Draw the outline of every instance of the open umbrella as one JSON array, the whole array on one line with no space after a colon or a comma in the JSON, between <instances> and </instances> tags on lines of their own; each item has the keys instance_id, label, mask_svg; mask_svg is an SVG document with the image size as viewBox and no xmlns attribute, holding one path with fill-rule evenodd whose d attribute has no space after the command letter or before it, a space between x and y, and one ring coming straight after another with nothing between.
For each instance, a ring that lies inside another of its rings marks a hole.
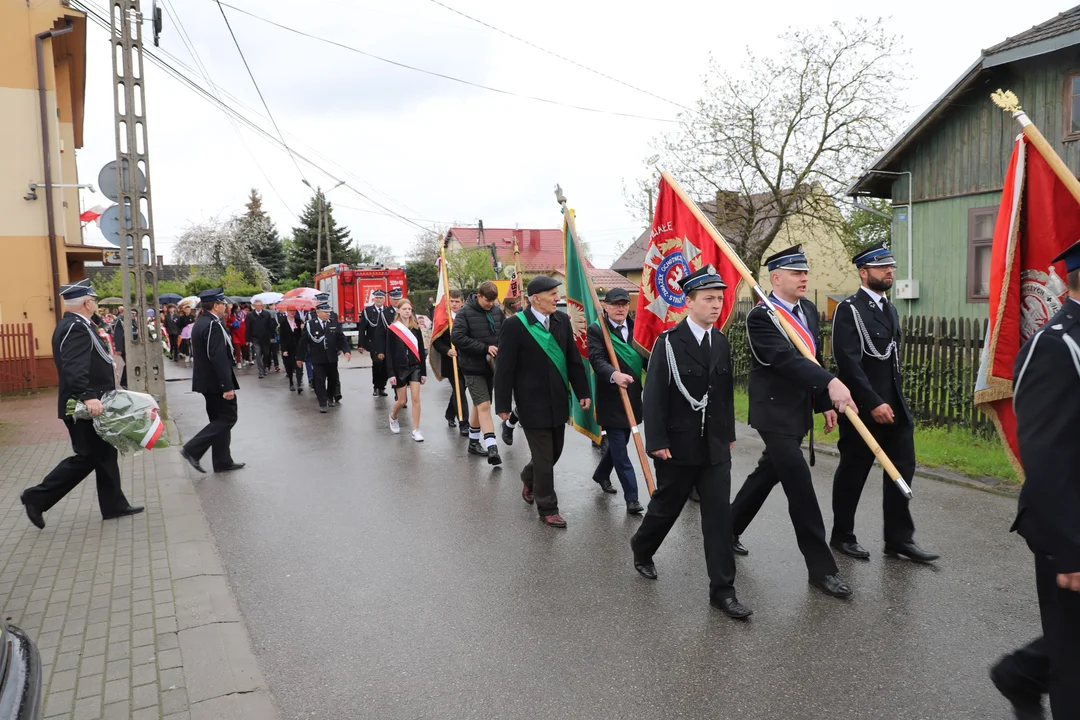
<instances>
[{"instance_id":1,"label":"open umbrella","mask_svg":"<svg viewBox=\"0 0 1080 720\"><path fill-rule=\"evenodd\" d=\"M282 293L268 291L252 296L252 302L260 301L267 305L272 305L278 303L283 297Z\"/></svg>"},{"instance_id":2,"label":"open umbrella","mask_svg":"<svg viewBox=\"0 0 1080 720\"><path fill-rule=\"evenodd\" d=\"M174 293L159 294L159 301L164 304L172 304L180 302L183 299L181 295Z\"/></svg>"},{"instance_id":3,"label":"open umbrella","mask_svg":"<svg viewBox=\"0 0 1080 720\"><path fill-rule=\"evenodd\" d=\"M185 307L191 309L195 308L199 304L200 300L197 296L189 296L179 301L178 306L181 307Z\"/></svg>"},{"instance_id":4,"label":"open umbrella","mask_svg":"<svg viewBox=\"0 0 1080 720\"><path fill-rule=\"evenodd\" d=\"M300 311L309 311L315 309L318 303L312 298L294 297L292 298L285 298L278 302L275 307L279 311L295 310Z\"/></svg>"},{"instance_id":5,"label":"open umbrella","mask_svg":"<svg viewBox=\"0 0 1080 720\"><path fill-rule=\"evenodd\" d=\"M108 297L98 301L99 305L113 306L114 305L121 305L125 303L121 298L117 297Z\"/></svg>"},{"instance_id":6,"label":"open umbrella","mask_svg":"<svg viewBox=\"0 0 1080 720\"><path fill-rule=\"evenodd\" d=\"M183 339L190 339L193 328L193 324L189 324L184 327L181 331L180 338Z\"/></svg>"},{"instance_id":7,"label":"open umbrella","mask_svg":"<svg viewBox=\"0 0 1080 720\"><path fill-rule=\"evenodd\" d=\"M298 298L313 299L322 292L314 288L304 287L299 287L288 291L283 295L283 299Z\"/></svg>"}]
</instances>

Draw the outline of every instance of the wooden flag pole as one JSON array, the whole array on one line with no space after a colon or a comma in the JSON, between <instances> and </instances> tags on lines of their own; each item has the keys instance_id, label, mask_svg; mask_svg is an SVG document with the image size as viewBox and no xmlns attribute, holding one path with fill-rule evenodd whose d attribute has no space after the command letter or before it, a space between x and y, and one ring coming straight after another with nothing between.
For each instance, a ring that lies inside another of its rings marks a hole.
<instances>
[{"instance_id":1,"label":"wooden flag pole","mask_svg":"<svg viewBox=\"0 0 1080 720\"><path fill-rule=\"evenodd\" d=\"M441 257L440 268L444 290L444 301L446 308L448 327L447 331L451 333L451 340L450 347L455 353L452 357L452 363L454 375L452 385L456 402L458 419L459 423L465 421L462 408L460 382L461 377L458 368L458 360L452 338L453 317L450 306L449 295L450 290L449 285L445 251L449 240L449 235L444 236L440 235L440 251Z\"/></svg>"},{"instance_id":2,"label":"wooden flag pole","mask_svg":"<svg viewBox=\"0 0 1080 720\"><path fill-rule=\"evenodd\" d=\"M655 491L655 483L644 445L639 433L635 416L626 389L617 385L645 478L648 492L651 498ZM619 360L613 346L606 320L606 315L601 305L593 283L586 270L585 278L598 318L610 362L616 369L620 368ZM584 259L574 218L567 205L567 201L562 192L561 186L557 185L555 191L556 197L562 211L584 271ZM640 378L635 378L636 381L640 382Z\"/></svg>"},{"instance_id":3,"label":"wooden flag pole","mask_svg":"<svg viewBox=\"0 0 1080 720\"><path fill-rule=\"evenodd\" d=\"M1080 183L1046 139L1040 131L1021 108L1017 96L1011 91L999 90L991 94L992 101L1006 112L1010 112L1020 125L1023 133L1035 147L1075 199L1080 203Z\"/></svg>"},{"instance_id":4,"label":"wooden flag pole","mask_svg":"<svg viewBox=\"0 0 1080 720\"><path fill-rule=\"evenodd\" d=\"M662 171L662 176L682 200L698 221L706 230L723 253L732 263L752 289L778 321L794 346L803 356L817 364L817 360L784 316L775 311L775 307L766 293L758 284L756 279L711 222L667 171ZM849 405L844 410L844 414L860 435L904 497L911 499L912 493L908 484L892 462L874 438L853 407Z\"/></svg>"}]
</instances>

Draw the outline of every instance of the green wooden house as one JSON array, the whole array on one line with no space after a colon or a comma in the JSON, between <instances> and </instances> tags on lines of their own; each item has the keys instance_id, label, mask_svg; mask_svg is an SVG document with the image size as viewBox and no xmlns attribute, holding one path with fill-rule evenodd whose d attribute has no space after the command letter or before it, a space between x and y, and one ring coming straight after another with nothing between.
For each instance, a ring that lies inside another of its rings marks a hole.
<instances>
[{"instance_id":1,"label":"green wooden house","mask_svg":"<svg viewBox=\"0 0 1080 720\"><path fill-rule=\"evenodd\" d=\"M1004 178L1020 125L991 102L990 93L999 88L1014 91L1028 115L1075 174L1080 170L1080 10L1078 6L983 51L980 57L909 127L848 190L848 195L890 199L894 206L891 244L898 263L893 297L901 313L954 318L986 318L992 237Z\"/></svg>"}]
</instances>

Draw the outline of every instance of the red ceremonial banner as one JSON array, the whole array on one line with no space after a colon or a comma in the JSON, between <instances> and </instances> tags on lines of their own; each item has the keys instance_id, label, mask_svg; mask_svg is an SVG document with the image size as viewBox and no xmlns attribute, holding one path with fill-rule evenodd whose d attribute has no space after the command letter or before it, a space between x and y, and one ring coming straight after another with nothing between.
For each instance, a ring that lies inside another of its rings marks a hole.
<instances>
[{"instance_id":1,"label":"red ceremonial banner","mask_svg":"<svg viewBox=\"0 0 1080 720\"><path fill-rule=\"evenodd\" d=\"M1061 308L1067 291L1064 262L1053 264L1050 260L1080 237L1080 210L1075 199L1034 145L1021 136L1016 142L1006 177L994 232L989 287L989 324L975 391L975 403L992 418L1017 472L1021 474L1015 417L1012 404L1014 363L1022 344Z\"/></svg>"},{"instance_id":2,"label":"red ceremonial banner","mask_svg":"<svg viewBox=\"0 0 1080 720\"><path fill-rule=\"evenodd\" d=\"M725 291L723 309L715 327L723 329L735 307L736 295L741 276L671 186L661 177L649 244L644 263L635 318L634 343L640 351L649 354L659 334L677 324L685 314L685 296L677 283L680 279L710 264L715 267L728 287Z\"/></svg>"}]
</instances>

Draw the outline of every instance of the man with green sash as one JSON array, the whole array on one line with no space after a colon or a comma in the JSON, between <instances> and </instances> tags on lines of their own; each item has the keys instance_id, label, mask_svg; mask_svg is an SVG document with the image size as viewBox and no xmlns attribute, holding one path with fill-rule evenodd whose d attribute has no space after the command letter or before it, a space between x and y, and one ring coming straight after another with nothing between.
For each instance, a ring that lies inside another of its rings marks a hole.
<instances>
[{"instance_id":1,"label":"man with green sash","mask_svg":"<svg viewBox=\"0 0 1080 720\"><path fill-rule=\"evenodd\" d=\"M547 276L537 276L531 280L527 288L531 307L504 321L500 336L494 382L496 412L503 421L507 421L514 406L531 452L530 462L522 469L522 497L528 505L535 503L541 520L551 527L566 528L566 522L559 513L558 501L554 486L554 466L561 455L573 392L582 409L590 408L589 386L581 356L576 346L569 316L556 311L559 282Z\"/></svg>"},{"instance_id":2,"label":"man with green sash","mask_svg":"<svg viewBox=\"0 0 1080 720\"><path fill-rule=\"evenodd\" d=\"M633 322L629 319L630 295L625 289L615 288L607 292L603 302L606 319L601 318L587 329L589 361L596 376L595 402L597 423L607 432L607 446L592 477L605 493L616 493L610 480L610 472L614 469L622 487L628 515L638 515L645 511L639 500L635 471L627 450L631 435L642 420L642 392L645 366L643 357L630 345L633 337ZM606 321L612 344L618 358L618 367L611 364L600 323ZM619 389L626 390L634 415L634 426L629 422Z\"/></svg>"}]
</instances>

